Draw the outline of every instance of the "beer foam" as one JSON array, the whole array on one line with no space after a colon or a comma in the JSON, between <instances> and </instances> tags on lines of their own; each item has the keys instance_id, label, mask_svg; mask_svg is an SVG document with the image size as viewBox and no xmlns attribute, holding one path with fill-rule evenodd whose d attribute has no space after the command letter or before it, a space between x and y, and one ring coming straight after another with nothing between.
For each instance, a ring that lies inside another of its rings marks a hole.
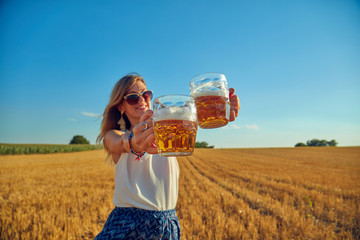
<instances>
[{"instance_id":1,"label":"beer foam","mask_svg":"<svg viewBox=\"0 0 360 240\"><path fill-rule=\"evenodd\" d=\"M157 109L155 113L154 114L154 121L164 120L168 120L177 119L182 120L195 121L196 123L196 114L190 108L184 107L169 107L165 108Z\"/></svg>"},{"instance_id":2,"label":"beer foam","mask_svg":"<svg viewBox=\"0 0 360 240\"><path fill-rule=\"evenodd\" d=\"M220 96L228 98L229 96L229 92L227 90L223 89L219 89L217 90L206 90L202 91L194 92L191 93L191 97L196 98L196 97L205 96Z\"/></svg>"}]
</instances>

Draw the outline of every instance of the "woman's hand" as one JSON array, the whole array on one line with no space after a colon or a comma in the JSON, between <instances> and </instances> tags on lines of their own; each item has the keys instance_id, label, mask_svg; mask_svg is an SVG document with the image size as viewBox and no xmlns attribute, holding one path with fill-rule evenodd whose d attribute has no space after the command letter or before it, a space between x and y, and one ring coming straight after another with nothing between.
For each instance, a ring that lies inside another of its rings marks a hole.
<instances>
[{"instance_id":1,"label":"woman's hand","mask_svg":"<svg viewBox=\"0 0 360 240\"><path fill-rule=\"evenodd\" d=\"M230 122L235 120L238 115L238 111L240 110L240 103L238 98L236 94L235 96L235 90L234 88L230 88L229 90L230 106L230 118L229 120Z\"/></svg>"},{"instance_id":2,"label":"woman's hand","mask_svg":"<svg viewBox=\"0 0 360 240\"><path fill-rule=\"evenodd\" d=\"M131 141L131 145L133 149L133 151L140 153L142 152L146 152L150 154L156 154L158 153L155 141L155 138L153 126L153 121L152 117L153 115L153 111L151 110L147 110L140 118L140 123L134 126L133 131L134 136L132 137Z\"/></svg>"}]
</instances>

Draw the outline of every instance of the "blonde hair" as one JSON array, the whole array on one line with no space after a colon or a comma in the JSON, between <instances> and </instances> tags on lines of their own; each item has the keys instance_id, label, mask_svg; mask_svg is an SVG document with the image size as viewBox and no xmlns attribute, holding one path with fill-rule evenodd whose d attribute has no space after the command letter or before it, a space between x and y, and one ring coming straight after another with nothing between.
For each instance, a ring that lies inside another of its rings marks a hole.
<instances>
[{"instance_id":1,"label":"blonde hair","mask_svg":"<svg viewBox=\"0 0 360 240\"><path fill-rule=\"evenodd\" d=\"M144 79L140 75L136 73L131 73L121 78L115 85L112 91L109 102L104 111L101 125L101 129L100 133L97 138L97 143L100 144L103 142L105 134L110 130L115 129L119 130L120 128L118 122L121 118L121 114L117 107L121 104L124 98L128 91L137 81L141 81L146 86ZM126 124L126 129L130 129L131 125L125 113L122 114ZM108 149L106 147L104 143L105 150L109 153Z\"/></svg>"}]
</instances>

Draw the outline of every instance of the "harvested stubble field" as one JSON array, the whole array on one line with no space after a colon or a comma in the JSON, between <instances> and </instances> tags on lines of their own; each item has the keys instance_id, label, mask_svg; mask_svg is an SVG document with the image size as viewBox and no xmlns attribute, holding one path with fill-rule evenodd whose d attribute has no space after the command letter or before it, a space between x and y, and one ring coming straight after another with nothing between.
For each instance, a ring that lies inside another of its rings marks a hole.
<instances>
[{"instance_id":1,"label":"harvested stubble field","mask_svg":"<svg viewBox=\"0 0 360 240\"><path fill-rule=\"evenodd\" d=\"M193 156L178 158L181 171L180 176L180 188L177 212L182 228L182 239L360 239L360 147L301 148L255 149L196 149ZM1 239L93 239L102 228L108 215L113 208L112 202L114 169L104 162L105 155L102 150L76 153L65 153L42 155L30 155L0 156L0 227Z\"/></svg>"}]
</instances>

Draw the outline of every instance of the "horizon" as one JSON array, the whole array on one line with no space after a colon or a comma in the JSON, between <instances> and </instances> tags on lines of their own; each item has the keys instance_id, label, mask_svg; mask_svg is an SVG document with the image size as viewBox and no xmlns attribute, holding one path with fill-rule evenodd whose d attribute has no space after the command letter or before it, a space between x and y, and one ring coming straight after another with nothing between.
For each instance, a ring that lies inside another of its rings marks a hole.
<instances>
[{"instance_id":1,"label":"horizon","mask_svg":"<svg viewBox=\"0 0 360 240\"><path fill-rule=\"evenodd\" d=\"M274 148L278 149L279 148L334 148L338 147L343 148L347 148L360 147L360 145L355 145L351 146L301 146L295 147L297 146L278 147L221 147L221 148L214 146L214 148L204 148L196 147L193 149L252 149L256 148L263 149L268 148L266 149ZM101 145L95 144L63 144L43 143L8 143L0 142L0 145L66 145L64 146L71 145L86 145L99 146L103 146L100 144ZM94 149L97 150L105 150L103 149ZM94 150L90 150L88 151L92 151Z\"/></svg>"}]
</instances>

